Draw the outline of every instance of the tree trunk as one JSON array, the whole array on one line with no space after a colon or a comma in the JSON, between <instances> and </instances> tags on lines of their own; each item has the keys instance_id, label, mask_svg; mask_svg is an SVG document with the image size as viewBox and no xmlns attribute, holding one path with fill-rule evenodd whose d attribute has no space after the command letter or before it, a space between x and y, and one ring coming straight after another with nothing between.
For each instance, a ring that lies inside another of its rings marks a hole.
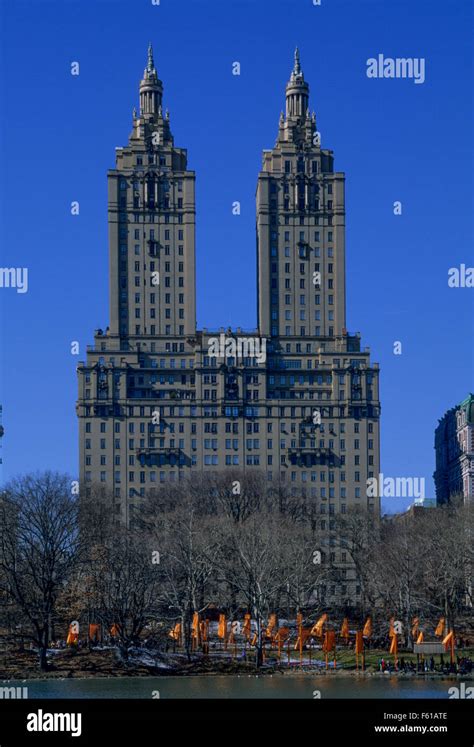
<instances>
[{"instance_id":1,"label":"tree trunk","mask_svg":"<svg viewBox=\"0 0 474 747\"><path fill-rule=\"evenodd\" d=\"M48 667L47 662L47 652L49 641L49 627L47 623L46 623L40 633L39 640L39 667L41 671L46 671Z\"/></svg>"},{"instance_id":2,"label":"tree trunk","mask_svg":"<svg viewBox=\"0 0 474 747\"><path fill-rule=\"evenodd\" d=\"M129 652L128 645L124 642L120 642L119 645L119 650L120 656L123 662L127 664L128 662L129 656Z\"/></svg>"},{"instance_id":3,"label":"tree trunk","mask_svg":"<svg viewBox=\"0 0 474 747\"><path fill-rule=\"evenodd\" d=\"M47 630L42 632L40 640L39 651L38 650L39 658L39 669L42 671L46 671L48 667L47 662L47 657L48 637Z\"/></svg>"},{"instance_id":4,"label":"tree trunk","mask_svg":"<svg viewBox=\"0 0 474 747\"><path fill-rule=\"evenodd\" d=\"M257 631L256 654L256 667L259 668L263 665L263 656L262 633L262 622L259 613L254 605L254 616L257 621Z\"/></svg>"},{"instance_id":5,"label":"tree trunk","mask_svg":"<svg viewBox=\"0 0 474 747\"><path fill-rule=\"evenodd\" d=\"M184 646L188 662L192 661L191 660L191 620L192 614L188 608L183 617L183 638Z\"/></svg>"}]
</instances>

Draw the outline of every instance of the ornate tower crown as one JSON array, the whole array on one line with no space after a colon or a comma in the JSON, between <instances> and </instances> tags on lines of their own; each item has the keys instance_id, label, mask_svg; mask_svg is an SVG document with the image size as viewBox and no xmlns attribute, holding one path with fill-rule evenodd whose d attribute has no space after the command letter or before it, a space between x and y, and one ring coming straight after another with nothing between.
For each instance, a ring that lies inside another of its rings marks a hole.
<instances>
[{"instance_id":1,"label":"ornate tower crown","mask_svg":"<svg viewBox=\"0 0 474 747\"><path fill-rule=\"evenodd\" d=\"M294 55L294 67L286 87L286 118L294 118L298 119L306 117L309 101L309 87L305 80L301 67L298 47L296 47Z\"/></svg>"},{"instance_id":2,"label":"ornate tower crown","mask_svg":"<svg viewBox=\"0 0 474 747\"><path fill-rule=\"evenodd\" d=\"M154 116L158 114L162 106L163 84L159 79L157 73L154 63L153 54L153 50L151 42L148 47L148 54L147 65L144 71L143 78L140 83L140 116L145 117L148 115Z\"/></svg>"}]
</instances>

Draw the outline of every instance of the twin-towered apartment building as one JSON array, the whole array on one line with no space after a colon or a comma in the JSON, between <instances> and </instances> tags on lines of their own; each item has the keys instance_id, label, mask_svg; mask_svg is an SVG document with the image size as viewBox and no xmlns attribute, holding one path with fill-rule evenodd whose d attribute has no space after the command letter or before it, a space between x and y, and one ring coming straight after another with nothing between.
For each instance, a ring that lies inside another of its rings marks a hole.
<instances>
[{"instance_id":1,"label":"twin-towered apartment building","mask_svg":"<svg viewBox=\"0 0 474 747\"><path fill-rule=\"evenodd\" d=\"M196 329L195 241L195 172L188 169L186 149L175 147L168 113L162 106L163 86L157 74L150 45L147 65L140 83L140 111L134 114L128 145L116 150L116 168L108 172L110 327L95 332L95 343L78 367L79 393L77 408L80 432L80 478L82 486L106 485L114 497L116 517L128 523L147 490L199 471L260 471L269 484L318 503L322 530L332 531L335 515L355 504L379 512L379 499L367 497L366 480L379 474L379 413L378 364L371 364L368 348L361 348L360 336L346 331L344 173L334 170L334 152L322 147L314 113L309 111L309 88L301 69L298 51L286 90L286 111L281 113L275 147L264 151L256 198L258 313L258 331Z\"/></svg>"}]
</instances>

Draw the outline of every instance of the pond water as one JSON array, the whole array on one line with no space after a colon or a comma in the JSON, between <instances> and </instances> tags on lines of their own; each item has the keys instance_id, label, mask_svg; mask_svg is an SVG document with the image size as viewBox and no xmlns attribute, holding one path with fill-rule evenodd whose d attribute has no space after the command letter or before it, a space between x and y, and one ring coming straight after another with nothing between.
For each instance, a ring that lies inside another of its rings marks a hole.
<instances>
[{"instance_id":1,"label":"pond water","mask_svg":"<svg viewBox=\"0 0 474 747\"><path fill-rule=\"evenodd\" d=\"M203 676L126 677L114 679L61 679L0 682L4 686L28 687L28 698L60 698L110 698L114 699L187 698L231 699L246 698L294 698L305 699L319 697L315 691L320 691L320 698L366 698L383 699L404 698L408 699L419 698L448 699L448 689L460 683L452 679L434 679L419 677L403 679L390 675L370 677L338 677L302 674L283 675L279 674L261 676L249 675Z\"/></svg>"}]
</instances>

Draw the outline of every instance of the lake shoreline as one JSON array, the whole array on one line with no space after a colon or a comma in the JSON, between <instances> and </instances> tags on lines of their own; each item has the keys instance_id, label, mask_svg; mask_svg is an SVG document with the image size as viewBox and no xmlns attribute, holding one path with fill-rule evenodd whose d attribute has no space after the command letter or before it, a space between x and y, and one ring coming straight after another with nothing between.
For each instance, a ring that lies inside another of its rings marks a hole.
<instances>
[{"instance_id":1,"label":"lake shoreline","mask_svg":"<svg viewBox=\"0 0 474 747\"><path fill-rule=\"evenodd\" d=\"M331 661L328 670L319 658L317 664L309 662L306 656L302 666L296 659L289 665L283 662L268 661L258 670L252 661L231 658L218 651L207 657L198 657L194 654L191 662L182 654L165 654L143 650L133 653L127 663L121 660L114 649L91 650L81 649L75 651L67 649L54 652L49 658L49 671L41 671L38 667L37 654L31 651L11 652L9 661L0 662L0 680L4 682L15 681L28 682L58 680L99 680L136 679L174 677L180 678L197 677L280 677L316 677L394 680L445 680L472 679L473 673L460 674L437 671L394 671L392 666L390 672L380 672L376 666L376 652L371 652L372 661L367 663L364 672L345 662L340 662L341 668L334 669Z\"/></svg>"},{"instance_id":2,"label":"lake shoreline","mask_svg":"<svg viewBox=\"0 0 474 747\"><path fill-rule=\"evenodd\" d=\"M460 674L429 674L421 673L412 675L394 672L387 674L376 672L360 672L344 670L328 672L318 669L296 669L285 671L280 670L268 671L263 670L248 672L231 672L225 673L221 671L184 673L180 674L175 671L165 673L131 674L120 674L113 676L96 674L92 675L67 677L60 673L52 673L56 676L44 676L44 673L39 673L37 677L21 677L9 679L3 679L0 674L0 683L5 686L12 682L18 683L41 682L71 680L84 682L95 681L133 680L160 679L180 677L184 679L191 678L238 677L272 677L280 675L286 678L299 677L328 677L332 679L341 678L375 678L385 681L392 679L411 681L424 681L453 680L474 681L474 677Z\"/></svg>"}]
</instances>

